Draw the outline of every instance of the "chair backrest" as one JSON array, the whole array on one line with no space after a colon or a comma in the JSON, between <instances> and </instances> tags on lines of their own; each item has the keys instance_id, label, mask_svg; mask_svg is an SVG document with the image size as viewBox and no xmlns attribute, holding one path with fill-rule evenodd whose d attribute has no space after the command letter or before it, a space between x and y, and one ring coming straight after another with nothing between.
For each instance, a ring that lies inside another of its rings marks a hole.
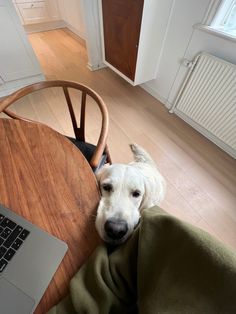
<instances>
[{"instance_id":1,"label":"chair backrest","mask_svg":"<svg viewBox=\"0 0 236 314\"><path fill-rule=\"evenodd\" d=\"M62 87L68 107L76 139L83 141L85 141L85 124L86 102L86 98L88 94L95 102L98 106L100 110L102 118L102 124L95 151L90 161L90 164L93 169L97 167L104 152L107 148L107 138L108 134L109 118L107 108L104 102L100 96L96 92L90 88L84 85L74 82L58 80L55 81L44 81L32 84L28 86L24 87L20 89L3 99L0 103L0 112L4 111L3 112L12 118L32 122L36 122L29 119L22 117L7 109L9 106L18 100L36 91L48 88L57 87ZM81 101L80 122L78 127L75 114L70 95L68 89L73 89L80 90L82 93Z\"/></svg>"}]
</instances>

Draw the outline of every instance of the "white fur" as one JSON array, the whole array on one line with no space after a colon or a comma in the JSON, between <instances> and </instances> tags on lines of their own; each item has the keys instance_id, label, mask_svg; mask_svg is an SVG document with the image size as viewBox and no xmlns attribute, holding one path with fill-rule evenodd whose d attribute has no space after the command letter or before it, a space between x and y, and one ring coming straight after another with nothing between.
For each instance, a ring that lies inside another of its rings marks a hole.
<instances>
[{"instance_id":1,"label":"white fur","mask_svg":"<svg viewBox=\"0 0 236 314\"><path fill-rule=\"evenodd\" d=\"M139 146L135 144L130 145L135 161L128 164L120 164L106 165L97 172L96 174L100 187L102 196L98 207L96 221L96 227L99 234L103 240L117 244L125 241L131 234L138 223L142 209L151 207L158 204L163 200L165 193L165 181L164 179L157 169L155 163L147 152ZM105 221L112 218L125 220L128 225L128 232L120 241L113 241L107 237L104 229ZM110 192L104 190L103 188L104 184L111 184L113 188ZM132 191L140 191L140 196L136 197L132 196Z\"/></svg>"}]
</instances>

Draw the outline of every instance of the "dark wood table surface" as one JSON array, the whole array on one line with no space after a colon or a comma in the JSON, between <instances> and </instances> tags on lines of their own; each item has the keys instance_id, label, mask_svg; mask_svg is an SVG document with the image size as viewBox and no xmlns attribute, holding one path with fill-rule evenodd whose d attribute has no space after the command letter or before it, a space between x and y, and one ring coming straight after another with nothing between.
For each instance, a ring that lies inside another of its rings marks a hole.
<instances>
[{"instance_id":1,"label":"dark wood table surface","mask_svg":"<svg viewBox=\"0 0 236 314\"><path fill-rule=\"evenodd\" d=\"M92 252L99 242L98 236L95 229L95 219L96 211L100 197L96 179L87 161L76 147L62 135L42 124L6 119L0 119L0 202L22 216L46 231L63 240L68 244L68 251L36 310L37 314L45 313L50 307L58 302L68 291L69 281Z\"/></svg>"}]
</instances>

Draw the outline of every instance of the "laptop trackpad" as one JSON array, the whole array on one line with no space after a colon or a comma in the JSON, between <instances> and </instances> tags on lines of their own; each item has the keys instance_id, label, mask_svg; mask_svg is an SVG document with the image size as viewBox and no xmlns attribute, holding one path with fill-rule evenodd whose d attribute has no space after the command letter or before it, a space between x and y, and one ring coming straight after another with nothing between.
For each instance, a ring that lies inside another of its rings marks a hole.
<instances>
[{"instance_id":1,"label":"laptop trackpad","mask_svg":"<svg viewBox=\"0 0 236 314\"><path fill-rule=\"evenodd\" d=\"M0 313L3 314L26 314L31 313L32 310L34 306L34 300L32 299L28 296L22 291L3 278L0 278Z\"/></svg>"}]
</instances>

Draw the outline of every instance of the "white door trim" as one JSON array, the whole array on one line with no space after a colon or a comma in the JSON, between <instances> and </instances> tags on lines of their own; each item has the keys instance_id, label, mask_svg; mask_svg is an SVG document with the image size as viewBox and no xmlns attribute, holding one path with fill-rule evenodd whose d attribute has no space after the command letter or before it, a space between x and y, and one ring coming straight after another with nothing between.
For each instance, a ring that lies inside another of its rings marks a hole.
<instances>
[{"instance_id":1,"label":"white door trim","mask_svg":"<svg viewBox=\"0 0 236 314\"><path fill-rule=\"evenodd\" d=\"M88 68L92 71L100 69L107 66L103 63L102 52L102 45L100 27L99 9L98 0L81 0L81 4L84 21L86 36L86 42L88 57Z\"/></svg>"}]
</instances>

